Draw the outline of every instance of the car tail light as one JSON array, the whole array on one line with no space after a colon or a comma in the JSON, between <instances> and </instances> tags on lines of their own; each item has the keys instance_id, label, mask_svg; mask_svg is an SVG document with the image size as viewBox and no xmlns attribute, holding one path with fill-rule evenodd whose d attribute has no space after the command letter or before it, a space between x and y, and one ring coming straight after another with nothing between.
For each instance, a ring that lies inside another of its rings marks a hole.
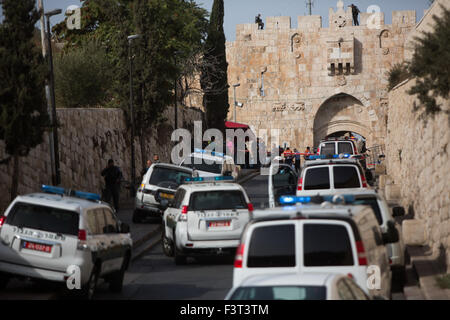
<instances>
[{"instance_id":1,"label":"car tail light","mask_svg":"<svg viewBox=\"0 0 450 320\"><path fill-rule=\"evenodd\" d=\"M244 244L239 244L239 246L237 247L235 259L234 263L234 267L237 268L242 268L243 263L244 249Z\"/></svg>"},{"instance_id":2,"label":"car tail light","mask_svg":"<svg viewBox=\"0 0 450 320\"><path fill-rule=\"evenodd\" d=\"M87 239L87 235L85 230L81 229L80 229L78 233L78 239L81 241L86 241Z\"/></svg>"},{"instance_id":3,"label":"car tail light","mask_svg":"<svg viewBox=\"0 0 450 320\"><path fill-rule=\"evenodd\" d=\"M182 209L181 214L179 218L179 221L187 221L187 214L189 209L188 206L182 206Z\"/></svg>"},{"instance_id":4,"label":"car tail light","mask_svg":"<svg viewBox=\"0 0 450 320\"><path fill-rule=\"evenodd\" d=\"M320 148L321 147L317 148L317 154L320 155Z\"/></svg>"},{"instance_id":5,"label":"car tail light","mask_svg":"<svg viewBox=\"0 0 450 320\"><path fill-rule=\"evenodd\" d=\"M362 242L363 241L356 241L356 245L358 258L358 262L360 266L365 265L367 265L367 260L365 251L364 246Z\"/></svg>"},{"instance_id":6,"label":"car tail light","mask_svg":"<svg viewBox=\"0 0 450 320\"><path fill-rule=\"evenodd\" d=\"M303 179L301 176L298 181L298 185L297 190L301 191L302 189Z\"/></svg>"},{"instance_id":7,"label":"car tail light","mask_svg":"<svg viewBox=\"0 0 450 320\"><path fill-rule=\"evenodd\" d=\"M253 212L254 210L253 204L252 203L248 203L248 208L249 212Z\"/></svg>"},{"instance_id":8,"label":"car tail light","mask_svg":"<svg viewBox=\"0 0 450 320\"><path fill-rule=\"evenodd\" d=\"M0 216L0 228L1 228L6 220L6 216Z\"/></svg>"}]
</instances>

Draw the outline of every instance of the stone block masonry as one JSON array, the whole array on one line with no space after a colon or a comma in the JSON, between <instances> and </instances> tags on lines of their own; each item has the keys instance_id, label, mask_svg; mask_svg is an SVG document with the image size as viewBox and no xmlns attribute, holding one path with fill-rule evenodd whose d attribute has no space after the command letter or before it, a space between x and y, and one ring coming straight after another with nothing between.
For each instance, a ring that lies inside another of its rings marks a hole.
<instances>
[{"instance_id":1,"label":"stone block masonry","mask_svg":"<svg viewBox=\"0 0 450 320\"><path fill-rule=\"evenodd\" d=\"M84 108L71 109L57 109L60 160L61 182L62 187L91 192L100 193L104 185L104 180L100 173L107 163L108 159L112 158L121 169L126 180L130 181L131 164L130 132L126 124L125 113L120 109ZM45 134L43 143L32 150L28 156L20 159L19 194L24 194L39 191L42 184L52 184L51 175L48 135ZM170 139L173 128L174 110L170 106L162 116L168 119L165 123L148 129L144 141L146 155L143 159L152 158L155 153L159 155L161 161L169 163L172 144ZM8 165L0 165L0 214L6 209L10 202L10 194L12 170L12 162ZM193 126L193 121L203 120L203 112L194 108L186 108L178 107L178 114L179 127L188 127ZM140 173L143 168L139 138L134 140L135 152L136 179L140 182ZM0 158L4 157L4 143L0 140Z\"/></svg>"}]
</instances>

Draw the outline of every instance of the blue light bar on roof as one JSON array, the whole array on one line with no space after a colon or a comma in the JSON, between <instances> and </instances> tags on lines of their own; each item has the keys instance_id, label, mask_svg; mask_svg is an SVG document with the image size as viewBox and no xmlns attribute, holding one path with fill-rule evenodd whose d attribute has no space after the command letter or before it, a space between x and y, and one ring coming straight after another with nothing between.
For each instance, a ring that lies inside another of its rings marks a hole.
<instances>
[{"instance_id":1,"label":"blue light bar on roof","mask_svg":"<svg viewBox=\"0 0 450 320\"><path fill-rule=\"evenodd\" d=\"M234 177L232 176L213 176L209 177L199 177L185 178L184 182L200 182L217 181L230 181L234 180Z\"/></svg>"},{"instance_id":2,"label":"blue light bar on roof","mask_svg":"<svg viewBox=\"0 0 450 320\"><path fill-rule=\"evenodd\" d=\"M307 197L289 196L281 196L279 200L280 204L287 204L306 203L310 203L311 201L311 197Z\"/></svg>"},{"instance_id":3,"label":"blue light bar on roof","mask_svg":"<svg viewBox=\"0 0 450 320\"><path fill-rule=\"evenodd\" d=\"M64 188L53 186L46 185L42 185L41 189L42 189L43 192L55 194L62 195L64 195L66 191L65 190Z\"/></svg>"},{"instance_id":4,"label":"blue light bar on roof","mask_svg":"<svg viewBox=\"0 0 450 320\"><path fill-rule=\"evenodd\" d=\"M309 160L326 159L332 159L330 158L336 159L345 158L349 158L352 156L349 154L335 154L331 155L312 155L308 157Z\"/></svg>"},{"instance_id":5,"label":"blue light bar on roof","mask_svg":"<svg viewBox=\"0 0 450 320\"><path fill-rule=\"evenodd\" d=\"M195 182L204 181L204 178L202 177L194 177L190 178L185 178L184 181L187 182Z\"/></svg>"},{"instance_id":6,"label":"blue light bar on roof","mask_svg":"<svg viewBox=\"0 0 450 320\"><path fill-rule=\"evenodd\" d=\"M88 200L92 200L99 201L101 200L101 198L99 194L85 192L79 191L75 191L74 194L76 197Z\"/></svg>"},{"instance_id":7,"label":"blue light bar on roof","mask_svg":"<svg viewBox=\"0 0 450 320\"><path fill-rule=\"evenodd\" d=\"M215 178L215 181L225 181L234 180L233 176L218 176L213 178Z\"/></svg>"},{"instance_id":8,"label":"blue light bar on roof","mask_svg":"<svg viewBox=\"0 0 450 320\"><path fill-rule=\"evenodd\" d=\"M195 147L194 152L199 153L207 154L211 154L213 156L224 157L226 156L222 153L217 152L213 151L208 153L207 151L202 149L196 148Z\"/></svg>"}]
</instances>

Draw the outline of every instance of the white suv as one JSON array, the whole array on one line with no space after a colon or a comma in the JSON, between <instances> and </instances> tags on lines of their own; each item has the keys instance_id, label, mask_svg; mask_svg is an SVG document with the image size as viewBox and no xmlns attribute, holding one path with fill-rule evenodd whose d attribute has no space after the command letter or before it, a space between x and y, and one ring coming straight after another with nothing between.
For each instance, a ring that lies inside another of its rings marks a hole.
<instances>
[{"instance_id":1,"label":"white suv","mask_svg":"<svg viewBox=\"0 0 450 320\"><path fill-rule=\"evenodd\" d=\"M194 182L181 185L178 189L174 199L164 213L163 220L163 249L166 255L174 257L176 264L184 264L188 256L196 256L227 253L234 254L244 227L249 220L253 208L245 191L239 184L230 182L220 182L222 178L227 179L232 177L213 177L218 182L212 182L203 177L191 178Z\"/></svg>"},{"instance_id":2,"label":"white suv","mask_svg":"<svg viewBox=\"0 0 450 320\"><path fill-rule=\"evenodd\" d=\"M209 177L222 176L224 175L233 176L235 180L238 176L238 170L236 166L232 157L225 155L221 153L213 152L207 152L207 150L202 150L196 149L196 151L192 153L181 162L180 166L186 167L196 171L200 177Z\"/></svg>"},{"instance_id":3,"label":"white suv","mask_svg":"<svg viewBox=\"0 0 450 320\"><path fill-rule=\"evenodd\" d=\"M267 275L283 273L295 273L300 274L313 272L330 273L341 273L353 277L358 285L369 295L373 297L377 296L390 297L391 285L391 275L385 243L398 241L398 234L393 231L388 235L383 236L372 209L368 206L357 206L335 205L328 203L320 205L314 205L279 207L265 210L255 210L253 214L254 219L248 223L244 231L236 254L233 277L233 287L240 286L243 281L249 277L259 275ZM369 276L374 272L378 272L373 287L368 286Z\"/></svg>"},{"instance_id":4,"label":"white suv","mask_svg":"<svg viewBox=\"0 0 450 320\"><path fill-rule=\"evenodd\" d=\"M11 277L34 278L65 283L70 276L70 268L79 268L80 274L81 293L87 298L92 298L95 291L98 278L102 277L110 283L110 289L117 292L121 291L124 275L130 263L132 244L128 226L118 220L112 208L107 204L99 201L99 195L75 191L72 196L66 196L67 192L62 188L43 185L43 193L35 193L16 197L6 210L5 215L0 217L0 287L5 287Z\"/></svg>"},{"instance_id":5,"label":"white suv","mask_svg":"<svg viewBox=\"0 0 450 320\"><path fill-rule=\"evenodd\" d=\"M151 166L143 177L142 182L136 193L135 202L135 209L133 215L133 222L138 223L148 216L152 216L161 217L164 210L160 203L162 199L173 199L176 190L184 181L184 179L192 176L192 169L177 166L172 164L158 163Z\"/></svg>"}]
</instances>

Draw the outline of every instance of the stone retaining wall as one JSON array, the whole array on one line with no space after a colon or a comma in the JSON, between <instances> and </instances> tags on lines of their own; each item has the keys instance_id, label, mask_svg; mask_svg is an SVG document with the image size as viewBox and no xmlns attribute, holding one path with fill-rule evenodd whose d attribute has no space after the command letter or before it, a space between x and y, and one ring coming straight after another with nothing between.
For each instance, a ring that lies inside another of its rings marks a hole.
<instances>
[{"instance_id":1,"label":"stone retaining wall","mask_svg":"<svg viewBox=\"0 0 450 320\"><path fill-rule=\"evenodd\" d=\"M406 93L414 84L415 80L408 80L399 85L389 93L389 107L386 146L386 164L389 183L386 186L386 193L393 193L387 189L397 190L401 203L410 215L424 223L426 233L427 243L436 255L445 250L448 271L450 271L450 174L449 151L450 134L449 101L438 100L444 111L433 117L429 116L424 120L419 117L420 112L413 112L415 102L419 107L421 102Z\"/></svg>"},{"instance_id":2,"label":"stone retaining wall","mask_svg":"<svg viewBox=\"0 0 450 320\"><path fill-rule=\"evenodd\" d=\"M106 166L108 159L113 158L122 171L125 179L129 181L131 172L130 163L130 132L126 124L126 117L122 109L106 109L96 108L88 109L78 108L76 109L57 109L57 116L60 127L58 131L59 141L61 180L61 186L91 192L100 193L104 184L100 172ZM43 143L32 150L28 156L20 159L19 194L24 194L40 190L41 184L51 184L51 173L48 137L46 133ZM146 158L152 158L155 153L159 155L161 161L170 162L171 143L170 138L173 128L174 108L168 108L164 114L165 119L170 119L163 124L149 129L145 140ZM0 214L4 211L10 202L10 194L12 169L12 160L9 165L0 165ZM204 114L195 108L179 108L178 113L179 127L191 127L194 120L202 120ZM140 180L140 173L143 167L139 140L135 139L136 178ZM4 157L4 144L0 140L0 159Z\"/></svg>"}]
</instances>

